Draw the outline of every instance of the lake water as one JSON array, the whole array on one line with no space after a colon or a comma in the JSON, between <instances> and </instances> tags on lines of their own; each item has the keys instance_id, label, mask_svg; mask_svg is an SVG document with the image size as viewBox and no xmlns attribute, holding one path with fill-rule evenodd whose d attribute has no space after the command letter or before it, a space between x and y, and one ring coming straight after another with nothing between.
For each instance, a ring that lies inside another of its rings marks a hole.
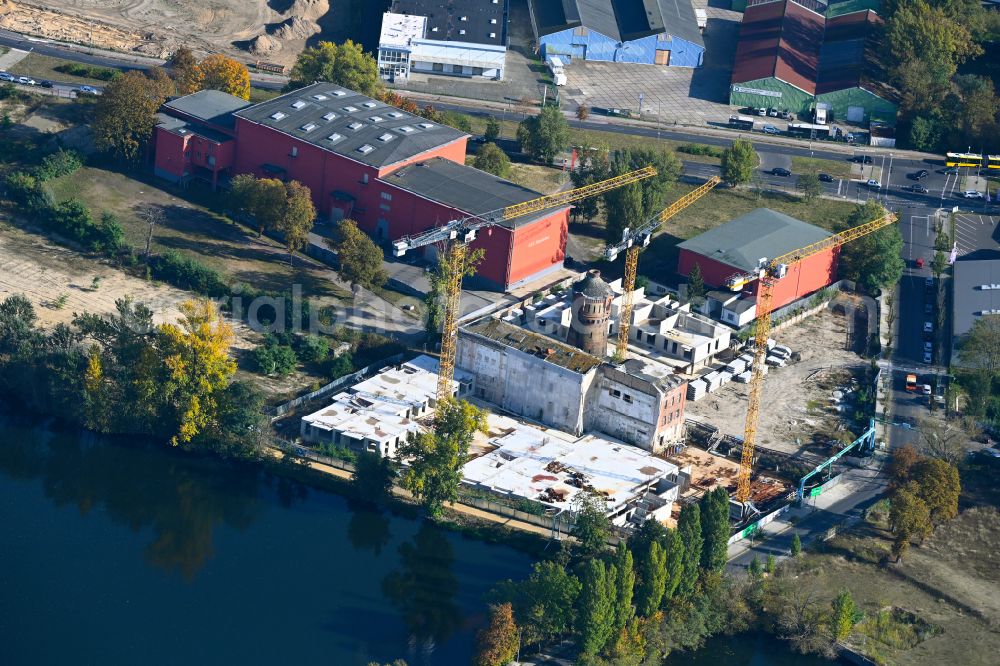
<instances>
[{"instance_id":1,"label":"lake water","mask_svg":"<svg viewBox=\"0 0 1000 666\"><path fill-rule=\"evenodd\" d=\"M486 622L485 594L499 579L525 577L531 560L521 552L433 528L425 522L355 506L339 496L250 468L233 466L156 447L61 431L13 419L0 416L0 665L85 664L323 664L351 666L403 658L412 666L469 664L475 632ZM755 635L712 639L699 653L672 655L666 666L795 666L828 663L796 656L771 637Z\"/></svg>"}]
</instances>

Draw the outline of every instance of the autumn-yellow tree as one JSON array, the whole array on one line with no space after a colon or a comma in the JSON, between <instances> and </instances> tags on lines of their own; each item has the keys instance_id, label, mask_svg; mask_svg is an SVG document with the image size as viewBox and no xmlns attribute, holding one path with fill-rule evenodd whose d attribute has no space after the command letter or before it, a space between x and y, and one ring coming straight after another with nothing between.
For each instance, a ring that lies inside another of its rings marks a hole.
<instances>
[{"instance_id":1,"label":"autumn-yellow tree","mask_svg":"<svg viewBox=\"0 0 1000 666\"><path fill-rule=\"evenodd\" d=\"M103 364L101 356L101 348L97 345L93 345L88 353L88 360L84 378L84 388L86 400L86 413L87 427L96 431L104 431L106 424L105 414L104 375Z\"/></svg>"},{"instance_id":2,"label":"autumn-yellow tree","mask_svg":"<svg viewBox=\"0 0 1000 666\"><path fill-rule=\"evenodd\" d=\"M164 101L163 88L139 71L129 71L109 82L97 102L94 119L91 125L95 145L100 149L128 161L134 161L140 157L153 132L156 122L156 113Z\"/></svg>"},{"instance_id":3,"label":"autumn-yellow tree","mask_svg":"<svg viewBox=\"0 0 1000 666\"><path fill-rule=\"evenodd\" d=\"M474 660L475 666L506 666L517 656L518 646L518 629L514 620L512 607L511 603L502 603L491 607L489 627L480 631L477 638L478 646L477 654Z\"/></svg>"},{"instance_id":4,"label":"autumn-yellow tree","mask_svg":"<svg viewBox=\"0 0 1000 666\"><path fill-rule=\"evenodd\" d=\"M168 410L173 412L173 429L170 441L172 445L187 444L211 423L217 415L219 398L228 385L237 367L228 354L233 338L232 327L223 320L215 304L205 298L197 301L187 301L180 307L184 316L179 324L162 324L158 330L158 342L162 351L165 374L165 381L162 390Z\"/></svg>"},{"instance_id":5,"label":"autumn-yellow tree","mask_svg":"<svg viewBox=\"0 0 1000 666\"><path fill-rule=\"evenodd\" d=\"M207 57L200 63L199 68L203 78L202 88L222 91L248 101L250 93L250 81L249 72L246 66L232 59L220 54L214 54Z\"/></svg>"}]
</instances>

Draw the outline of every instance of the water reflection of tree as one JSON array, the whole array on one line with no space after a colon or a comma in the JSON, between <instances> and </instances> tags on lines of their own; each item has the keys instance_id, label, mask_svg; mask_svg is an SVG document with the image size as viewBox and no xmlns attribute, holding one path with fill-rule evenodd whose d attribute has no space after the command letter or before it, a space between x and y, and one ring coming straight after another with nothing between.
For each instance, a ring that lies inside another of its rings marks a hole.
<instances>
[{"instance_id":1,"label":"water reflection of tree","mask_svg":"<svg viewBox=\"0 0 1000 666\"><path fill-rule=\"evenodd\" d=\"M241 468L232 468L214 461L143 446L117 445L86 435L58 433L50 437L40 429L10 429L14 435L0 445L0 471L23 478L39 478L47 497L58 506L75 505L83 515L100 506L114 522L128 526L134 531L150 528L155 537L143 553L149 564L168 571L175 571L190 580L213 554L213 536L216 528L223 524L242 530L252 523L258 512L258 475ZM11 425L0 418L0 429L5 430Z\"/></svg>"},{"instance_id":2,"label":"water reflection of tree","mask_svg":"<svg viewBox=\"0 0 1000 666\"><path fill-rule=\"evenodd\" d=\"M399 610L410 633L411 643L416 643L425 651L433 650L434 645L448 638L460 625L462 618L455 601L459 583L453 571L455 557L452 545L441 530L428 523L424 523L411 542L405 542L399 546L400 569L389 574L382 582L383 593Z\"/></svg>"},{"instance_id":3,"label":"water reflection of tree","mask_svg":"<svg viewBox=\"0 0 1000 666\"><path fill-rule=\"evenodd\" d=\"M349 501L348 506L351 512L351 518L347 528L347 536L352 546L357 550L370 550L378 556L391 539L389 518L378 508L370 505L354 501Z\"/></svg>"}]
</instances>

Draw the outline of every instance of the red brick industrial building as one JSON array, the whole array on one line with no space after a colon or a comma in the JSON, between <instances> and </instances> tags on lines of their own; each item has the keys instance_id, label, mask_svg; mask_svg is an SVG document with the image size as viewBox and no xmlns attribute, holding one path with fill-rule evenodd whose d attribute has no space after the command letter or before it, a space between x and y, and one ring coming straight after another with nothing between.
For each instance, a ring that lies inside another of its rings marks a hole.
<instances>
[{"instance_id":1,"label":"red brick industrial building","mask_svg":"<svg viewBox=\"0 0 1000 666\"><path fill-rule=\"evenodd\" d=\"M155 137L155 173L174 183L200 177L214 186L239 173L298 181L309 187L319 214L333 220L351 218L381 243L423 231L459 217L482 214L536 198L540 193L464 165L468 135L447 126L429 121L341 87L325 83L317 83L256 105L217 91L203 91L167 102L163 107ZM492 288L510 290L563 265L569 209L565 207L514 220L481 233L472 246L487 251L477 276Z\"/></svg>"},{"instance_id":2,"label":"red brick industrial building","mask_svg":"<svg viewBox=\"0 0 1000 666\"><path fill-rule=\"evenodd\" d=\"M772 259L830 236L830 232L770 209L760 208L679 244L678 273L687 277L695 265L699 265L705 285L724 289L727 278L755 270L763 258ZM775 282L772 308L777 309L826 287L836 280L838 248L832 248L801 261L789 264L787 274ZM743 296L756 302L758 280L744 286Z\"/></svg>"}]
</instances>

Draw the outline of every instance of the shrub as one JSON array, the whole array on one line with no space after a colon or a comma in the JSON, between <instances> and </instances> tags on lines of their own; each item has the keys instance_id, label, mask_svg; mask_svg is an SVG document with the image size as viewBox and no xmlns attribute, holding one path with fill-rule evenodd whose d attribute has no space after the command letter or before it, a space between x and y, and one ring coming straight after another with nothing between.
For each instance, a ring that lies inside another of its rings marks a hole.
<instances>
[{"instance_id":1,"label":"shrub","mask_svg":"<svg viewBox=\"0 0 1000 666\"><path fill-rule=\"evenodd\" d=\"M319 363L326 360L329 354L329 343L325 338L314 335L308 335L301 339L298 351L299 356L303 361L313 363Z\"/></svg>"},{"instance_id":2,"label":"shrub","mask_svg":"<svg viewBox=\"0 0 1000 666\"><path fill-rule=\"evenodd\" d=\"M677 147L677 152L693 155L704 155L721 158L723 153L723 149L718 147L702 144L692 144L688 143Z\"/></svg>"},{"instance_id":3,"label":"shrub","mask_svg":"<svg viewBox=\"0 0 1000 666\"><path fill-rule=\"evenodd\" d=\"M56 71L77 77L95 79L105 81L110 81L116 78L123 73L119 70L110 68L88 65L77 63L64 63L53 68Z\"/></svg>"},{"instance_id":4,"label":"shrub","mask_svg":"<svg viewBox=\"0 0 1000 666\"><path fill-rule=\"evenodd\" d=\"M191 290L210 297L219 297L225 295L227 291L227 286L219 272L202 264L196 260L182 255L175 251L169 251L163 254L153 257L150 264L153 277L183 289Z\"/></svg>"},{"instance_id":5,"label":"shrub","mask_svg":"<svg viewBox=\"0 0 1000 666\"><path fill-rule=\"evenodd\" d=\"M41 165L35 169L34 174L39 181L43 181L71 174L83 166L83 162L81 157L76 151L60 149L56 152L49 155L43 158Z\"/></svg>"},{"instance_id":6,"label":"shrub","mask_svg":"<svg viewBox=\"0 0 1000 666\"><path fill-rule=\"evenodd\" d=\"M286 376L294 372L298 360L294 351L291 346L270 344L266 343L257 347L253 352L256 365L259 372L266 375Z\"/></svg>"}]
</instances>

